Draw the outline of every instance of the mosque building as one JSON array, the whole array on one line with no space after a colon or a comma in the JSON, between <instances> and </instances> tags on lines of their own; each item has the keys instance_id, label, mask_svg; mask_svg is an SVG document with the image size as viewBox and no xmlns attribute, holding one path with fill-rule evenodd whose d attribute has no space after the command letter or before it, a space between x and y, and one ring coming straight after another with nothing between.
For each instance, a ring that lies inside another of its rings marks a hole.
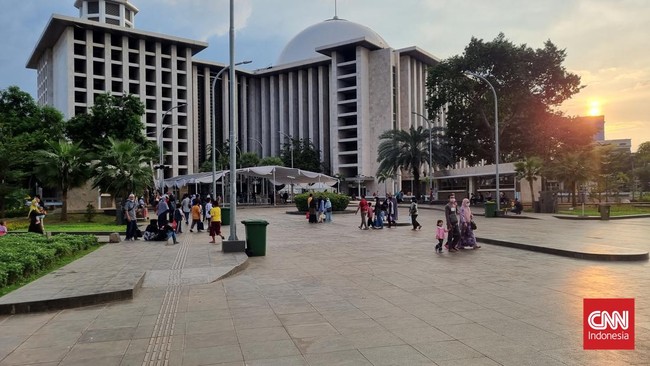
<instances>
[{"instance_id":1,"label":"mosque building","mask_svg":"<svg viewBox=\"0 0 650 366\"><path fill-rule=\"evenodd\" d=\"M344 176L350 185L341 191L357 192L353 182L362 183L363 193L384 192L386 185L376 178L379 135L387 130L421 125L428 129L427 122L412 112L428 115L425 106L427 69L439 62L438 58L416 46L393 50L379 34L367 27L335 16L305 29L288 42L273 67L250 71L236 69L237 138L241 150L257 153L259 157L279 156L282 145L290 139L309 139L320 152L325 174ZM217 147L229 138L228 117L228 72L217 75L228 66L222 63L196 59L198 54L208 47L208 43L135 29L135 19L138 9L128 0L76 0L74 6L79 9L79 18L53 14L26 65L37 71L38 103L55 107L68 119L89 109L98 95L108 92L117 95L128 93L138 96L147 109L143 119L146 136L164 147L164 178L195 173L209 156L214 97ZM408 172L392 181L388 179L388 192L402 189L403 182L409 180ZM444 117L429 119L438 127L444 126ZM218 76L216 87L212 90L213 80Z\"/></svg>"}]
</instances>

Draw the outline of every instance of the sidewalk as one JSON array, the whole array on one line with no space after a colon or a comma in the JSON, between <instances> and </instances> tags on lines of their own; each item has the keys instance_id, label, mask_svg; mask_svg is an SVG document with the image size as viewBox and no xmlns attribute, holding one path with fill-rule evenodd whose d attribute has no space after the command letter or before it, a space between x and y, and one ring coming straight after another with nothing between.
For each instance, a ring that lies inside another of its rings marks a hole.
<instances>
[{"instance_id":1,"label":"sidewalk","mask_svg":"<svg viewBox=\"0 0 650 366\"><path fill-rule=\"evenodd\" d=\"M143 286L132 299L71 309L14 315L0 315L0 366L44 365L177 366L219 365L224 366L297 365L321 366L354 365L504 366L646 364L650 354L650 304L647 293L650 282L649 262L594 262L484 244L481 249L439 254L433 252L436 219L443 217L440 211L422 210L419 219L424 229L416 231L402 226L395 229L357 230L359 215L335 215L332 224L308 224L304 217L284 214L286 207L242 210L239 219L258 218L267 220L267 256L247 258L245 270L212 283L199 278L218 264L219 245L208 244L205 233L183 233L181 245L165 246L161 243L126 242L101 248L124 254L89 257L94 261L70 271L85 270L80 278L112 266L120 271L131 262L146 266ZM533 240L535 230L569 248L575 242L619 239L627 244L646 234L648 221L578 222L587 226L564 227L560 219L506 220L477 217L479 231L498 239L513 231L512 239ZM582 304L585 297L636 298L636 351L594 351L582 350ZM238 224L238 237L244 239L243 226ZM87 258L73 263L79 267Z\"/></svg>"}]
</instances>

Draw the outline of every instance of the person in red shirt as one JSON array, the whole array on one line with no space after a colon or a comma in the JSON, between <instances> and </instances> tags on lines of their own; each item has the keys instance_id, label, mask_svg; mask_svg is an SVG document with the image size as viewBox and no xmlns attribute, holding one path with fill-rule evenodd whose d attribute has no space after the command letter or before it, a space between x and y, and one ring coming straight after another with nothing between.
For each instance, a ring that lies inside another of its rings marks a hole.
<instances>
[{"instance_id":1,"label":"person in red shirt","mask_svg":"<svg viewBox=\"0 0 650 366\"><path fill-rule=\"evenodd\" d=\"M359 229L367 230L369 229L367 224L368 202L362 197L357 209L355 213L355 216L360 210L361 214L361 224L359 227Z\"/></svg>"}]
</instances>

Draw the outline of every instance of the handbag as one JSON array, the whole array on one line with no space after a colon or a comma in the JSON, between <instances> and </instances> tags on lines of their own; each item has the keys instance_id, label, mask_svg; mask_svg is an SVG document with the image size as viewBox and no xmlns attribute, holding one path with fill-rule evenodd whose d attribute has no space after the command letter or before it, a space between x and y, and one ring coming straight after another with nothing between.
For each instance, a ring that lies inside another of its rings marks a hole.
<instances>
[{"instance_id":1,"label":"handbag","mask_svg":"<svg viewBox=\"0 0 650 366\"><path fill-rule=\"evenodd\" d=\"M472 230L477 230L477 226L476 224L472 219L470 222L470 226Z\"/></svg>"}]
</instances>

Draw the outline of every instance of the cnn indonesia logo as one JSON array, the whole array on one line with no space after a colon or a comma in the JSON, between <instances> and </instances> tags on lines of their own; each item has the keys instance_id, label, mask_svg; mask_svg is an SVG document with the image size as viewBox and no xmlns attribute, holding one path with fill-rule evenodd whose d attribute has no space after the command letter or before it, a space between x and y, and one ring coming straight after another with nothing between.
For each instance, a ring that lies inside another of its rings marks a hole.
<instances>
[{"instance_id":1,"label":"cnn indonesia logo","mask_svg":"<svg viewBox=\"0 0 650 366\"><path fill-rule=\"evenodd\" d=\"M583 335L584 349L619 350L632 350L635 348L634 331L634 299L583 299Z\"/></svg>"}]
</instances>

